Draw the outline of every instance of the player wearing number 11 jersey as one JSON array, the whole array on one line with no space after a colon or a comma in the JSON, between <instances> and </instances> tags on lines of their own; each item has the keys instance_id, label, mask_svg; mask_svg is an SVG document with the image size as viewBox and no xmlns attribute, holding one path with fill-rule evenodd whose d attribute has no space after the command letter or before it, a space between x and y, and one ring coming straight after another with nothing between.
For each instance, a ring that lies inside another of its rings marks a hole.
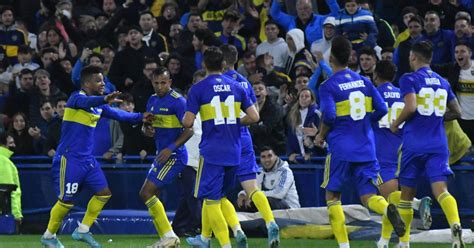
<instances>
[{"instance_id":1,"label":"player wearing number 11 jersey","mask_svg":"<svg viewBox=\"0 0 474 248\"><path fill-rule=\"evenodd\" d=\"M453 239L452 247L458 248L463 247L462 234L456 200L450 194L447 189L447 177L453 174L448 165L449 154L444 126L444 122L460 117L460 108L448 82L429 68L433 53L432 43L425 41L413 43L409 58L410 65L414 72L402 76L399 82L402 95L404 99L405 105L400 115L391 125L391 130L396 133L400 124L405 122L403 129L403 141L399 179L402 190L399 210L408 231L413 217L412 201L415 194L418 177L425 173L430 181L433 193L443 210L451 227ZM409 247L409 232L404 236L400 238L400 247Z\"/></svg>"},{"instance_id":2,"label":"player wearing number 11 jersey","mask_svg":"<svg viewBox=\"0 0 474 248\"><path fill-rule=\"evenodd\" d=\"M332 40L331 56L330 60L333 68L334 74L320 86L321 106L323 123L314 143L321 147L326 139L329 147L329 153L327 157L322 187L326 189L326 199L330 218L330 222L340 247L349 248L349 242L345 223L345 219L341 204L341 194L343 186L353 181L356 185L362 203L375 212L388 217L399 237L405 233L404 226L394 205L390 204L381 196L377 195L378 191L376 184L379 168L376 158L374 136L370 121L377 121L387 113L387 108L382 98L372 83L366 78L348 69L347 64L352 48L350 41L339 35Z\"/></svg>"}]
</instances>

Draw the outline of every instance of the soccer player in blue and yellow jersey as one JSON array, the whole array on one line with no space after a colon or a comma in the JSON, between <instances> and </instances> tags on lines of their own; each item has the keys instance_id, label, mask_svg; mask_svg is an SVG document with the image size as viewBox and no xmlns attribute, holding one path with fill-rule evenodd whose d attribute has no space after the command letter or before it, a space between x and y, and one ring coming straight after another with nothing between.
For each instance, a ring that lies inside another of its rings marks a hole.
<instances>
[{"instance_id":1,"label":"soccer player in blue and yellow jersey","mask_svg":"<svg viewBox=\"0 0 474 248\"><path fill-rule=\"evenodd\" d=\"M73 199L83 186L91 188L94 194L88 205L83 221L71 236L75 240L86 242L92 247L101 247L93 238L89 229L110 197L111 193L104 174L99 164L92 155L93 139L94 131L98 121L102 116L108 118L136 123L152 120L152 115L148 113L141 114L137 113L129 113L112 107L107 104L121 101L116 98L121 92L114 92L103 97L105 86L101 69L94 66L84 67L81 73L82 89L72 94L67 102L63 119L60 143L53 159L52 172L54 185L58 200L51 210L49 223L46 231L40 240L45 247L64 247L56 237L56 235L64 217L73 206Z\"/></svg>"},{"instance_id":2,"label":"soccer player in blue and yellow jersey","mask_svg":"<svg viewBox=\"0 0 474 248\"><path fill-rule=\"evenodd\" d=\"M230 242L227 224L222 211L222 201L228 190L234 186L237 168L241 161L241 125L246 125L257 122L259 118L258 112L240 84L221 74L223 67L223 53L219 48L211 47L204 52L204 64L208 76L192 86L188 94L187 109L183 122L184 127L192 127L196 114L200 114L202 122L202 137L200 145L201 157L196 180L195 196L204 200L202 212L202 229L213 231L222 247L230 247ZM211 233L203 233L202 238L206 243L211 237ZM241 109L247 114L240 118Z\"/></svg>"},{"instance_id":3,"label":"soccer player in blue and yellow jersey","mask_svg":"<svg viewBox=\"0 0 474 248\"><path fill-rule=\"evenodd\" d=\"M329 146L329 153L326 159L326 165L323 184L320 186L326 189L326 198L331 225L340 247L350 247L345 222L345 218L341 204L341 193L343 186L351 181L356 182L359 195L362 203L376 213L387 216L390 220L399 236L405 234L404 225L394 205L389 203L381 196L377 195L378 190L376 184L379 167L376 159L374 138L371 121L381 119L387 112L387 108L381 96L369 80L348 69L347 65L352 49L351 42L339 35L332 40L332 45L330 59L334 74L320 86L322 121L320 131L315 140L316 145L323 147L326 139Z\"/></svg>"},{"instance_id":4,"label":"soccer player in blue and yellow jersey","mask_svg":"<svg viewBox=\"0 0 474 248\"><path fill-rule=\"evenodd\" d=\"M397 173L398 151L402 142L402 137L401 133L394 133L390 131L390 125L399 115L405 104L401 98L400 89L396 87L391 83L396 75L397 70L396 65L389 61L379 61L376 66L373 78L379 92L388 108L388 113L378 121L371 122L374 132L377 159L380 166L379 188L381 194L390 204L399 205L401 193L398 189L399 188ZM413 204L413 208L419 211L425 229L429 229L431 222L431 215L430 213L431 197L425 197L420 200L415 198ZM382 228L381 237L377 244L379 248L388 248L389 243L393 229L388 219L385 215L382 220ZM398 127L402 128L403 124Z\"/></svg>"},{"instance_id":5,"label":"soccer player in blue and yellow jersey","mask_svg":"<svg viewBox=\"0 0 474 248\"><path fill-rule=\"evenodd\" d=\"M185 167L187 163L187 153L186 149L183 145L193 134L192 129L188 128L183 128L182 122L186 108L186 102L185 98L171 88L172 81L168 69L164 67L160 67L153 72L151 82L155 92L149 99L146 107L147 111L153 113L155 118L151 126L144 125L145 134L154 137L158 154L140 191L140 196L147 207L150 214L153 218L153 222L157 231L161 238L153 247L179 247L180 241L172 229L168 219L163 205L158 198L161 191L164 187L172 182Z\"/></svg>"},{"instance_id":6,"label":"soccer player in blue and yellow jersey","mask_svg":"<svg viewBox=\"0 0 474 248\"><path fill-rule=\"evenodd\" d=\"M423 174L427 176L431 184L432 191L446 216L452 232L452 247L460 248L465 246L462 240L462 233L456 200L447 190L447 177L453 174L448 164L449 151L443 121L448 121L460 117L461 111L457 100L454 95L448 82L429 68L433 54L433 48L430 42L420 41L413 44L409 56L410 67L414 72L403 75L399 82L402 95L404 99L405 105L400 115L392 124L390 129L395 133L399 131L399 125L404 122L403 131L403 141L399 175L399 180L401 187L401 198L399 206L399 211L406 225L408 231L413 217L412 200L416 193L417 178ZM407 232L400 240L400 247L409 247L410 234Z\"/></svg>"},{"instance_id":7,"label":"soccer player in blue and yellow jersey","mask_svg":"<svg viewBox=\"0 0 474 248\"><path fill-rule=\"evenodd\" d=\"M276 223L268 201L264 193L257 187L256 175L259 170L254 153L252 140L247 126L241 126L241 162L237 169L237 178L245 192L249 195L264 219L267 225L268 235L268 241L269 247L278 247L279 243L279 229ZM256 104L256 97L250 82L244 77L234 70L234 65L237 61L238 57L238 52L236 47L232 45L222 45L220 48L223 54L225 64L223 76L227 76L241 85L246 92L252 102ZM234 205L225 197L221 199L221 206L224 217L234 233L238 245L245 247L247 242L245 235L242 230L238 219L232 217L236 216ZM188 238L188 243L192 245L202 243L199 235L193 238ZM242 111L241 116L246 115ZM207 229L207 233L211 232Z\"/></svg>"}]
</instances>

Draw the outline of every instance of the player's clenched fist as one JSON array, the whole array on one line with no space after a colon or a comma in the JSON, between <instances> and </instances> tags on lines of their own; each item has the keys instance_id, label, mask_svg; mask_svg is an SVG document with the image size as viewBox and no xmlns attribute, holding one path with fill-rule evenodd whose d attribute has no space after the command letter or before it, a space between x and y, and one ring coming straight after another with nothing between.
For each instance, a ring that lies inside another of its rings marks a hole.
<instances>
[{"instance_id":1,"label":"player's clenched fist","mask_svg":"<svg viewBox=\"0 0 474 248\"><path fill-rule=\"evenodd\" d=\"M155 120L155 116L152 113L148 112L144 112L143 115L143 122L149 124L153 124L151 123Z\"/></svg>"}]
</instances>

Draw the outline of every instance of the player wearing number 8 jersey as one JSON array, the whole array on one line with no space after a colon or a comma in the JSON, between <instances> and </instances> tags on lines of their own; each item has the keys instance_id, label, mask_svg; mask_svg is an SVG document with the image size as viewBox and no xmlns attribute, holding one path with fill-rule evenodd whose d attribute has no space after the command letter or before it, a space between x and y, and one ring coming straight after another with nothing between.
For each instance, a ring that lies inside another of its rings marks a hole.
<instances>
[{"instance_id":1,"label":"player wearing number 8 jersey","mask_svg":"<svg viewBox=\"0 0 474 248\"><path fill-rule=\"evenodd\" d=\"M413 217L412 201L416 191L416 182L419 176L425 173L431 184L433 194L437 199L445 214L452 231L453 241L452 246L458 248L463 247L462 234L456 200L450 194L447 189L447 177L453 174L448 165L449 154L444 126L444 121L460 118L460 108L448 82L429 68L433 53L432 43L425 41L413 43L410 53L409 60L413 73L406 74L400 78L401 93L404 99L405 105L400 115L391 125L391 130L397 133L399 124L405 122L403 129L403 141L399 179L401 187L401 200L399 206L399 210L408 230ZM401 247L409 247L409 232L404 236L400 238Z\"/></svg>"},{"instance_id":2,"label":"player wearing number 8 jersey","mask_svg":"<svg viewBox=\"0 0 474 248\"><path fill-rule=\"evenodd\" d=\"M394 227L398 235L403 235L405 231L403 224L394 205L389 205L382 196L377 195L378 191L376 183L379 169L376 158L373 132L370 121L377 121L387 113L387 108L381 96L369 80L348 69L347 64L352 48L350 41L341 36L333 38L330 59L334 74L320 86L322 121L320 131L315 140L316 145L322 146L326 138L329 146L329 153L326 159L326 165L322 187L326 189L326 198L331 225L340 247L349 247L349 242L345 224L345 219L341 204L341 194L344 185L352 181L356 182L359 195L362 203L370 209L382 215L386 215Z\"/></svg>"},{"instance_id":3,"label":"player wearing number 8 jersey","mask_svg":"<svg viewBox=\"0 0 474 248\"><path fill-rule=\"evenodd\" d=\"M233 187L237 167L240 163L241 149L240 139L241 135L240 131L241 125L247 125L258 121L259 116L252 102L247 95L241 85L230 78L221 74L223 67L223 53L219 48L211 47L204 52L204 65L208 76L192 86L188 94L187 109L183 122L184 127L192 127L196 114L200 113L202 124L202 137L200 147L201 158L196 178L195 196L204 200L202 212L202 229L207 230L209 225L222 247L230 247L229 235L226 222L221 209L222 202L227 190ZM244 110L246 116L240 119L240 110ZM203 238L208 241L210 234Z\"/></svg>"}]
</instances>

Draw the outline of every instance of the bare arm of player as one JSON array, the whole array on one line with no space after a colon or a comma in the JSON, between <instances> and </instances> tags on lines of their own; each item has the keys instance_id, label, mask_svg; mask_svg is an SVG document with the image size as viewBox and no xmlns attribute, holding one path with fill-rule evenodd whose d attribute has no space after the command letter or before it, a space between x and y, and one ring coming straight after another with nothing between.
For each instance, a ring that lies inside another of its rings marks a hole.
<instances>
[{"instance_id":1,"label":"bare arm of player","mask_svg":"<svg viewBox=\"0 0 474 248\"><path fill-rule=\"evenodd\" d=\"M398 132L399 128L398 128L400 124L408 120L417 109L417 102L415 93L411 93L406 95L405 94L404 99L405 105L397 119L391 124L390 130L394 133Z\"/></svg>"},{"instance_id":2,"label":"bare arm of player","mask_svg":"<svg viewBox=\"0 0 474 248\"><path fill-rule=\"evenodd\" d=\"M245 110L246 116L244 116L241 120L241 125L248 125L256 123L259 121L260 117L258 112L254 105L252 105Z\"/></svg>"},{"instance_id":3,"label":"bare arm of player","mask_svg":"<svg viewBox=\"0 0 474 248\"><path fill-rule=\"evenodd\" d=\"M169 158L175 149L181 146L185 143L193 136L193 132L192 128L185 128L179 137L171 144L166 148L160 151L161 152L157 155L156 160L161 164L166 162Z\"/></svg>"},{"instance_id":4,"label":"bare arm of player","mask_svg":"<svg viewBox=\"0 0 474 248\"><path fill-rule=\"evenodd\" d=\"M186 128L192 128L195 120L196 116L194 113L187 111L184 116L182 122L183 126Z\"/></svg>"},{"instance_id":5,"label":"bare arm of player","mask_svg":"<svg viewBox=\"0 0 474 248\"><path fill-rule=\"evenodd\" d=\"M449 110L445 113L444 118L445 121L451 121L457 119L461 117L461 109L457 99L455 98L450 101L449 101L447 105L448 109Z\"/></svg>"},{"instance_id":6,"label":"bare arm of player","mask_svg":"<svg viewBox=\"0 0 474 248\"><path fill-rule=\"evenodd\" d=\"M332 128L323 122L321 122L320 128L320 132L317 134L315 139L314 144L319 147L324 148L325 142L325 140L327 136L331 129Z\"/></svg>"}]
</instances>

